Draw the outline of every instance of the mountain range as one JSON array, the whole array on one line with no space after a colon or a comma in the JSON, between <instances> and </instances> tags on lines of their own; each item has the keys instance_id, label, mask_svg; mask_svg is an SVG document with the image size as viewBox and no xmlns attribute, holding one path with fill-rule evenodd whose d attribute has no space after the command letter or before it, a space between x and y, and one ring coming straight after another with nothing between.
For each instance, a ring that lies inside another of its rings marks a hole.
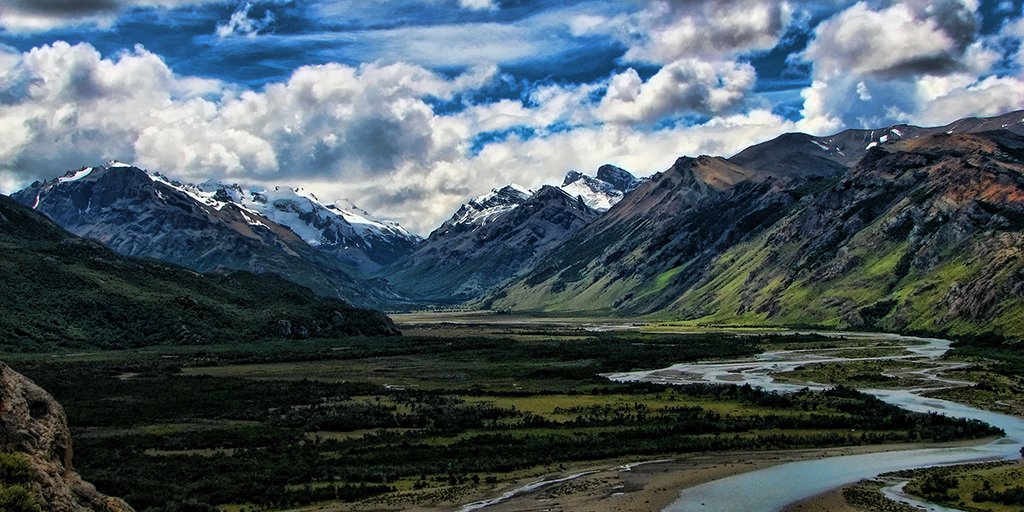
<instances>
[{"instance_id":1,"label":"mountain range","mask_svg":"<svg viewBox=\"0 0 1024 512\"><path fill-rule=\"evenodd\" d=\"M601 166L594 176L569 171L561 185L529 190L511 183L469 201L424 240L349 204L326 204L299 188L251 189L224 183L185 184L121 163L80 169L14 193L15 200L44 213L70 232L100 241L120 253L174 262L202 272L233 270L273 272L329 296L378 307L403 308L460 304L487 309L544 312L643 315L704 323L796 324L941 332L1005 331L1022 326L1020 262L1022 155L1024 111L991 118L968 118L940 127L891 126L870 130L847 130L824 138L794 132L750 147L729 158L709 156L681 157L667 170L642 179L612 165Z\"/></svg>"},{"instance_id":2,"label":"mountain range","mask_svg":"<svg viewBox=\"0 0 1024 512\"><path fill-rule=\"evenodd\" d=\"M0 294L0 329L7 333L2 342L6 351L51 346L126 348L168 343L183 344L204 344L239 340L292 339L354 335L392 335L399 334L391 320L380 312L356 308L340 300L316 295L310 290L272 274L259 275L246 272L203 274L154 260L125 257L97 242L68 233L45 216L6 197L0 196L0 268L4 276L4 293Z\"/></svg>"},{"instance_id":3,"label":"mountain range","mask_svg":"<svg viewBox=\"0 0 1024 512\"><path fill-rule=\"evenodd\" d=\"M394 299L384 282L366 278L366 273L392 261L414 248L420 239L396 225L380 221L352 206L326 205L300 189L244 190L240 186L216 183L186 184L119 162L79 169L45 182L37 182L11 196L15 200L45 214L73 234L99 241L122 255L158 259L202 272L241 270L257 273L273 272L324 295L342 298L358 304L377 305Z\"/></svg>"}]
</instances>

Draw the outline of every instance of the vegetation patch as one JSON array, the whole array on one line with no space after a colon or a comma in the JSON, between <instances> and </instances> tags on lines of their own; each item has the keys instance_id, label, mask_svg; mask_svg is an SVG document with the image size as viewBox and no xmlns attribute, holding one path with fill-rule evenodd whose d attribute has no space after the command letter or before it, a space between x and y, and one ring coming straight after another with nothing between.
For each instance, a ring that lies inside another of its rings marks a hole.
<instances>
[{"instance_id":1,"label":"vegetation patch","mask_svg":"<svg viewBox=\"0 0 1024 512\"><path fill-rule=\"evenodd\" d=\"M74 436L78 471L103 492L123 497L140 511L205 510L278 510L313 505L371 501L405 508L425 504L450 506L532 473L560 471L569 466L613 459L662 457L691 452L780 449L976 438L996 433L981 423L906 412L848 388L780 395L742 386L716 385L676 386L610 383L600 373L658 368L677 362L748 356L770 346L813 346L824 342L820 336L741 336L721 333L673 334L622 332L555 335L562 327L513 336L369 338L244 344L209 347L158 347L129 351L9 355L10 364L48 390L65 406Z\"/></svg>"}]
</instances>

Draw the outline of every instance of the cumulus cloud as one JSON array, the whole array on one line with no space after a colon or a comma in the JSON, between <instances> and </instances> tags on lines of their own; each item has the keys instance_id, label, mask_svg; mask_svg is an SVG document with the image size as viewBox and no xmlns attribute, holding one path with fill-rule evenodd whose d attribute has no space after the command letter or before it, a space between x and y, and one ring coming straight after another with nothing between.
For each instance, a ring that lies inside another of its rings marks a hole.
<instances>
[{"instance_id":1,"label":"cumulus cloud","mask_svg":"<svg viewBox=\"0 0 1024 512\"><path fill-rule=\"evenodd\" d=\"M210 107L203 96L220 90L220 84L211 80L176 77L160 58L140 47L111 59L103 59L91 45L59 42L26 52L0 79L0 136L7 142L0 151L4 172L19 177L78 166L84 161L93 162L98 155L125 158L133 156L132 144L140 128L161 123L162 119L194 116Z\"/></svg>"},{"instance_id":2,"label":"cumulus cloud","mask_svg":"<svg viewBox=\"0 0 1024 512\"><path fill-rule=\"evenodd\" d=\"M909 0L897 3L874 4L858 2L819 24L802 57L811 63L813 82L801 94L804 100L800 129L824 135L846 128L860 128L903 122L925 125L943 124L967 115L993 115L1017 108L1022 104L1020 67L1003 71L1001 76L993 71L1002 60L1013 57L1006 52L1018 47L1020 36L1013 34L1017 26L1015 20L1008 20L998 34L986 37L979 36L978 4L972 0Z\"/></svg>"},{"instance_id":3,"label":"cumulus cloud","mask_svg":"<svg viewBox=\"0 0 1024 512\"><path fill-rule=\"evenodd\" d=\"M583 14L569 21L570 28L577 35L600 33L619 38L629 47L623 61L666 64L686 58L698 58L716 60L751 51L770 49L776 45L793 18L794 8L786 1L741 0L725 2L714 0L677 1L659 0L651 3L637 13L606 18L599 16Z\"/></svg>"},{"instance_id":4,"label":"cumulus cloud","mask_svg":"<svg viewBox=\"0 0 1024 512\"><path fill-rule=\"evenodd\" d=\"M288 76L255 89L174 73L160 57L141 47L105 57L89 44L54 43L23 53L0 45L0 186L5 192L77 167L116 157L193 182L214 178L254 185L302 185L328 200L346 198L425 235L466 200L506 181L532 187L559 182L566 169L592 169L609 161L641 174L664 170L681 154L731 154L751 144L797 129L824 135L848 127L877 126L900 121L939 125L961 116L995 114L1024 105L1021 47L1024 20L1008 20L997 35L978 37L976 6L968 0L851 3L818 26L802 56L809 66L811 83L803 92L802 120L785 120L755 99L756 72L749 54L774 47L798 17L787 2L654 1L630 16L570 5L544 14L530 14L520 22L390 28L360 35L362 42L344 41L348 52L366 51L357 65L334 63L296 68ZM583 83L518 81L515 95L491 96L517 79L496 65L553 58L568 32L580 36L615 33L626 45L617 69ZM224 46L250 44L245 36L261 34L259 40L273 45L282 35L268 32L271 20L247 3L221 25ZM144 1L111 0L80 16L97 16Z\"/></svg>"},{"instance_id":5,"label":"cumulus cloud","mask_svg":"<svg viewBox=\"0 0 1024 512\"><path fill-rule=\"evenodd\" d=\"M685 127L671 127L654 131L618 124L594 125L527 139L513 136L501 143L488 145L476 156L436 162L418 167L415 172L400 172L388 177L368 176L361 180L309 183L307 187L325 197L355 197L360 206L395 216L406 226L427 234L469 198L485 193L492 187L511 182L533 188L546 184L559 184L568 169L593 170L605 163L614 163L642 176L665 170L681 155L731 155L750 145L796 129L794 124L766 110L754 110L748 113L721 117L700 125Z\"/></svg>"},{"instance_id":6,"label":"cumulus cloud","mask_svg":"<svg viewBox=\"0 0 1024 512\"><path fill-rule=\"evenodd\" d=\"M685 59L667 64L647 81L643 82L635 70L629 69L612 77L606 93L601 101L599 112L602 118L608 121L620 123L652 123L667 117L683 114L718 114L733 108L746 98L756 80L756 71L749 64L730 62L708 62L692 59Z\"/></svg>"},{"instance_id":7,"label":"cumulus cloud","mask_svg":"<svg viewBox=\"0 0 1024 512\"><path fill-rule=\"evenodd\" d=\"M816 75L820 77L849 72L887 76L896 76L929 73L947 73L963 67L962 58L967 48L974 39L977 23L973 10L959 0L948 0L921 5L917 2L898 3L877 11L864 2L859 2L818 26L805 54L806 58L814 62Z\"/></svg>"},{"instance_id":8,"label":"cumulus cloud","mask_svg":"<svg viewBox=\"0 0 1024 512\"><path fill-rule=\"evenodd\" d=\"M174 74L160 57L142 48L104 58L91 45L59 42L21 54L0 83L0 172L6 190L114 157L190 181L214 178L264 185L300 183L327 198L348 197L363 206L399 220L418 232L427 233L464 201L502 182L513 181L529 186L557 181L568 168L591 168L610 160L642 172L664 169L681 152L727 153L779 132L789 124L766 111L720 118L693 128L670 126L654 131L640 124L603 122L603 116L613 115L646 119L682 108L719 109L731 104L730 95L699 84L701 92L682 94L683 103L658 96L663 81L685 91L687 80L700 84L724 81L723 74L738 73L749 83L751 72L732 65L696 72L682 64L640 85L631 101L614 104L597 101L602 91L616 89L603 80L583 85L550 84L534 88L524 98L479 102L455 112L436 113L433 99L452 100L458 94L488 85L498 70L486 65L451 78L410 64L317 65L298 68L286 81L270 84L259 91L241 90L222 83ZM476 135L521 126L535 130L533 138L515 135L470 151Z\"/></svg>"},{"instance_id":9,"label":"cumulus cloud","mask_svg":"<svg viewBox=\"0 0 1024 512\"><path fill-rule=\"evenodd\" d=\"M217 82L175 75L159 57L141 48L104 59L91 45L59 42L24 53L0 82L0 136L7 142L0 150L5 185L51 177L65 170L110 158L127 160L186 179L218 178L267 182L347 178L357 180L373 175L393 175L404 170L415 173L415 165L457 159L470 133L464 120L436 115L427 100L449 98L468 87L484 85L496 70L492 67L477 68L452 80L417 66L367 64L356 67L334 64L298 68L286 82L268 85L262 92L238 91Z\"/></svg>"}]
</instances>

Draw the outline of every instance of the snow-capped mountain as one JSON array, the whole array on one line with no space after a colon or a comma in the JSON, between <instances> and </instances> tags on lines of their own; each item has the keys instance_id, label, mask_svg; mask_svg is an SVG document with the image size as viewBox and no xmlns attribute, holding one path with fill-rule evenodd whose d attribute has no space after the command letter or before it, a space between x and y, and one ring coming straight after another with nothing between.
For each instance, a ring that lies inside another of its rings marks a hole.
<instances>
[{"instance_id":1,"label":"snow-capped mountain","mask_svg":"<svg viewBox=\"0 0 1024 512\"><path fill-rule=\"evenodd\" d=\"M322 203L315 195L301 188L277 187L270 189L258 188L246 189L236 184L208 181L197 185L174 180L158 172L145 172L154 181L175 189L196 201L218 211L230 204L238 208L238 214L250 225L266 225L261 216L289 229L310 246L332 253L363 270L374 270L410 252L422 239L406 230L396 223L380 220L348 201L339 201L333 204ZM88 168L58 179L58 184L77 180L88 175L94 168ZM118 162L110 162L106 168L127 168L132 166Z\"/></svg>"},{"instance_id":2,"label":"snow-capped mountain","mask_svg":"<svg viewBox=\"0 0 1024 512\"><path fill-rule=\"evenodd\" d=\"M282 187L245 189L238 185L211 181L196 185L171 183L184 191L213 206L226 203L233 203L250 212L254 212L290 229L310 246L335 254L364 270L375 270L411 252L422 239L402 228L399 224L379 219L346 200L323 204L313 193L301 188Z\"/></svg>"},{"instance_id":3,"label":"snow-capped mountain","mask_svg":"<svg viewBox=\"0 0 1024 512\"><path fill-rule=\"evenodd\" d=\"M332 209L289 189L254 194L235 185L227 186L216 183L188 184L120 162L110 162L106 165L82 168L45 182L38 182L12 195L15 200L44 213L73 234L98 240L121 254L159 259L201 271L239 270L276 273L325 295L343 297L361 304L373 304L389 294L356 274L358 265L380 266L370 255L385 261L396 256L387 251L410 251L416 242L399 232L394 245L381 242L398 229L338 207ZM346 217L363 220L357 226L346 221Z\"/></svg>"},{"instance_id":4,"label":"snow-capped mountain","mask_svg":"<svg viewBox=\"0 0 1024 512\"><path fill-rule=\"evenodd\" d=\"M591 177L577 171L570 171L566 176L560 188L571 196L581 198L590 207L599 211L607 210L617 203L628 193L646 181L646 179L639 179L623 169L606 163L598 169L596 177Z\"/></svg>"},{"instance_id":5,"label":"snow-capped mountain","mask_svg":"<svg viewBox=\"0 0 1024 512\"><path fill-rule=\"evenodd\" d=\"M493 189L488 193L472 199L459 208L453 216L433 232L430 236L441 236L454 232L459 232L489 223L502 215L527 201L535 192L515 184L511 183L502 187Z\"/></svg>"},{"instance_id":6,"label":"snow-capped mountain","mask_svg":"<svg viewBox=\"0 0 1024 512\"><path fill-rule=\"evenodd\" d=\"M546 185L534 193L520 187L509 185L470 201L412 253L387 269L386 276L393 286L414 299L430 302L458 302L476 297L499 282L519 274L545 253L561 244L563 240L600 214L576 197L556 187Z\"/></svg>"}]
</instances>

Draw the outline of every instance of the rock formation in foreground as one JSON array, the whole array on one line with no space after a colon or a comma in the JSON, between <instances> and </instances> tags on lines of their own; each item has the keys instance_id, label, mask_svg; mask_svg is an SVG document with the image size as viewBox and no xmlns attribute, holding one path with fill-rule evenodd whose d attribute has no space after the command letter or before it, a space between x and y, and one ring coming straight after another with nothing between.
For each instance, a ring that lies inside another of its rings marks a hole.
<instances>
[{"instance_id":1,"label":"rock formation in foreground","mask_svg":"<svg viewBox=\"0 0 1024 512\"><path fill-rule=\"evenodd\" d=\"M0 361L0 451L27 461L29 466L26 485L41 510L49 512L133 512L132 508L121 500L100 494L92 485L82 480L72 467L72 442L63 408L45 391ZM0 481L0 490L11 482Z\"/></svg>"}]
</instances>

